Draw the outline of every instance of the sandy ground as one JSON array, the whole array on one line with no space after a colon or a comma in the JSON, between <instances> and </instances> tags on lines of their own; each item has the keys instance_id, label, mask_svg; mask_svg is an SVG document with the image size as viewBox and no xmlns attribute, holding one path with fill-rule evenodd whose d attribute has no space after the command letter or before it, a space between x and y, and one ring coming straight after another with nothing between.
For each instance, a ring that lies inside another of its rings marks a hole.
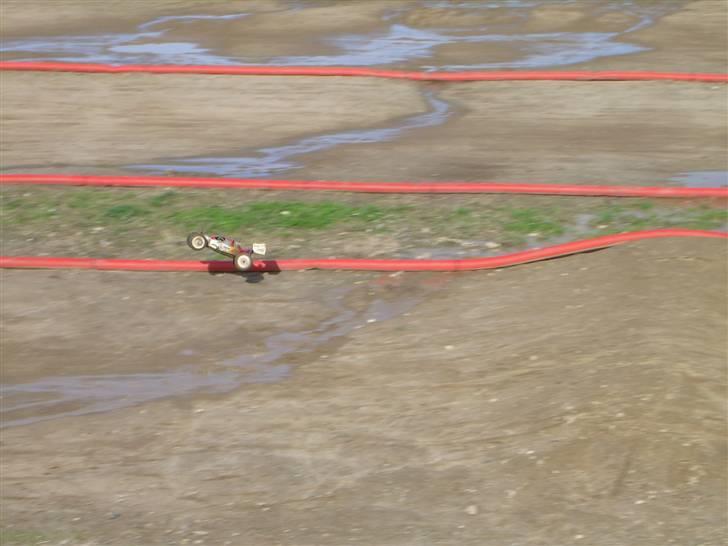
<instances>
[{"instance_id":1,"label":"sandy ground","mask_svg":"<svg viewBox=\"0 0 728 546\"><path fill-rule=\"evenodd\" d=\"M281 78L167 77L131 75L123 78L70 74L3 73L3 131L12 138L3 139L2 155L4 167L25 168L42 165L109 166L149 162L168 157L211 156L234 150L271 146L309 134L338 132L348 129L384 125L399 117L425 111L426 106L414 84L361 79L327 79L297 78L295 86L282 93ZM387 97L362 110L361 105L374 97ZM32 102L28 102L28 88L36 89ZM64 134L62 139L47 138L47 134ZM68 106L80 103L85 107L81 110Z\"/></svg>"},{"instance_id":2,"label":"sandy ground","mask_svg":"<svg viewBox=\"0 0 728 546\"><path fill-rule=\"evenodd\" d=\"M289 376L274 384L246 385L225 396L178 398L109 413L9 428L3 431L3 489L5 526L72 532L113 544L225 543L244 544L721 544L725 525L725 304L718 294L726 284L725 248L720 242L661 241L489 273L385 276L313 272L274 277L252 286L235 277L115 274L112 283L99 273L4 273L4 322L11 331L24 330L41 346L52 345L38 320L17 311L27 286L39 297L30 308L51 322L63 322L68 313L50 296L82 284L96 297L83 318L64 328L86 373L108 373L107 362L132 370L141 351L159 344L173 356L181 346L195 350L209 363L197 368L201 383L232 354L219 340L231 336L241 340L236 350L259 351L259 343L242 341L266 335L273 315L278 332L320 324L321 294L349 284L355 290L346 306L357 311L354 330L266 365L292 364ZM11 347L5 372L26 382L48 373L15 357ZM120 354L112 340L105 359L93 359L99 345L87 339L96 324L109 329L96 337L101 344L120 336L130 341L128 351ZM389 300L400 315L370 323L375 299ZM149 316L143 285L159 290L160 315ZM104 319L95 306L113 307L118 320ZM183 328L203 321L207 339ZM130 316L140 317L136 332L126 333ZM68 357L60 359L56 374L65 373ZM219 294L236 294L225 308ZM182 286L185 295L170 295Z\"/></svg>"},{"instance_id":3,"label":"sandy ground","mask_svg":"<svg viewBox=\"0 0 728 546\"><path fill-rule=\"evenodd\" d=\"M724 545L726 533L726 300L728 247L720 241L653 241L494 272L445 275L314 272L260 276L4 271L0 277L2 356L1 519L4 543L17 544L416 545ZM374 179L511 179L659 184L677 171L726 169L725 87L673 83L418 85L403 82L291 79L2 74L2 166L5 170L120 172L130 162L233 153L351 129L398 126L444 100L449 116L442 126L411 129L388 143L345 146L302 156L296 177ZM635 35L653 51L595 61L591 68L725 71L725 3L702 0L685 4ZM82 2L66 2L52 15L43 3L4 1L1 16L3 37L122 31L158 16L199 13L201 2L112 3L92 15ZM315 50L308 37L342 25L342 10L330 1L294 18L280 2L205 3L207 12L270 11L257 20L261 37L279 23L300 26L299 39L273 40L282 54L296 48ZM629 15L596 16L590 9L545 6L529 22L531 31L625 28L634 22ZM483 12L415 10L406 15L422 29L444 19L454 26L482 25ZM348 30L376 29L389 2L347 4ZM471 43L438 49L446 63L479 55ZM232 52L248 47L219 35L208 45ZM508 23L509 12L495 9L486 16ZM202 23L195 33L210 36ZM235 29L251 28L243 18Z\"/></svg>"},{"instance_id":4,"label":"sandy ground","mask_svg":"<svg viewBox=\"0 0 728 546\"><path fill-rule=\"evenodd\" d=\"M117 170L125 165L152 163L173 166L186 158L260 155L256 149L295 143L304 137L339 134L345 131L394 128L428 111L442 110L441 123L404 130L396 140L370 144L352 143L291 158L299 166L294 176L307 179L400 180L515 180L642 184L651 185L684 171L725 169L726 162L728 103L724 86L674 83L502 83L417 86L413 83L376 80L290 78L287 83L275 78L180 77L5 73L3 79L2 147L3 167L9 170L77 169L92 167ZM30 103L27 96L28 87L38 89ZM85 109L71 108L81 100ZM439 104L427 104L428 95Z\"/></svg>"},{"instance_id":5,"label":"sandy ground","mask_svg":"<svg viewBox=\"0 0 728 546\"><path fill-rule=\"evenodd\" d=\"M728 143L728 133L725 122L728 112L725 88L716 86L690 86L623 83L610 83L603 87L586 83L566 84L549 82L518 85L499 83L486 85L466 84L442 88L437 96L453 105L453 116L442 126L408 134L394 142L371 145L363 149L353 146L313 154L306 164L305 174L312 179L334 178L337 171L355 179L384 179L389 178L424 180L509 180L551 182L578 182L656 185L682 171L726 169L724 151Z\"/></svg>"}]
</instances>

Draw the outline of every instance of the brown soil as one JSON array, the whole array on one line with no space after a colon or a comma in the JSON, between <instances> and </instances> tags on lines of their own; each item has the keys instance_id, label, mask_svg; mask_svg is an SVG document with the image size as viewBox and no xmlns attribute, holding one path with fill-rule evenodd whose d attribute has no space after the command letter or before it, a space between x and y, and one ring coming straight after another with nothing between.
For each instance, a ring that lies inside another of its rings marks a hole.
<instances>
[{"instance_id":1,"label":"brown soil","mask_svg":"<svg viewBox=\"0 0 728 546\"><path fill-rule=\"evenodd\" d=\"M349 78L296 78L295 86L283 85L280 78L246 78L133 75L124 76L27 73L8 73L2 74L4 138L2 142L3 163L6 168L26 168L47 164L83 166L104 166L152 161L167 157L204 156L273 145L319 132L327 133L362 127L384 125L399 117L425 111L425 105L414 83ZM374 97L383 97L387 100L374 102L364 110L361 105ZM28 100L28 88L34 88L33 100ZM48 134L62 134L63 138L48 138ZM83 109L72 107L82 103Z\"/></svg>"},{"instance_id":2,"label":"brown soil","mask_svg":"<svg viewBox=\"0 0 728 546\"><path fill-rule=\"evenodd\" d=\"M584 83L535 82L531 83L470 83L451 86L432 86L438 97L452 103L454 114L445 125L409 133L393 142L370 145L365 147L351 145L310 155L306 165L305 176L312 179L332 179L344 173L349 179L472 180L508 180L548 182L580 182L654 185L678 172L697 170L723 170L726 166L724 151L728 145L728 103L724 86L690 85L622 82L599 85Z\"/></svg>"},{"instance_id":3,"label":"brown soil","mask_svg":"<svg viewBox=\"0 0 728 546\"><path fill-rule=\"evenodd\" d=\"M267 277L261 284L245 284L235 276L14 272L4 274L3 321L9 336L19 331L43 353L62 346L48 330L58 323L69 354L60 353L55 364L9 347L5 352L5 377L24 382L53 373L125 373L145 365L152 371L196 360L200 381L240 351L256 354L268 333L315 328L326 314L324 295L347 285L354 289L346 305L357 312L354 330L266 365L292 364L291 376L275 384L246 385L224 396L179 397L110 413L51 421L3 430L3 490L5 526L71 532L109 544L225 543L238 544L611 544L720 543L725 527L725 304L720 294L726 285L726 248L716 241L647 243L492 273L386 276L315 272ZM78 302L85 318L73 319L54 295L74 293L82 285L89 303ZM404 314L369 324L373 300L403 304ZM197 357L176 357L181 347L197 350Z\"/></svg>"},{"instance_id":4,"label":"brown soil","mask_svg":"<svg viewBox=\"0 0 728 546\"><path fill-rule=\"evenodd\" d=\"M48 544L415 545L721 545L726 534L726 408L728 247L718 240L647 242L499 271L458 274L398 274L311 272L261 276L77 272L5 271L0 277L2 410L0 520L6 544ZM345 147L304 157L300 177L379 179L509 179L657 184L678 171L726 169L726 87L675 83L417 85L404 82L332 79L164 77L2 73L2 168L121 172L125 163L179 156L224 154L354 127L386 127L425 109L424 90L451 102L453 114L443 127L415 130L389 143ZM726 55L723 2L691 2L638 34L654 51L601 61L589 67L724 71ZM1 17L5 37L125 29L160 15L199 13L201 2L107 3L90 18L86 2L63 2L53 15L42 3L4 1ZM537 21L543 31L561 17L569 30L601 16L590 12L555 15L544 10ZM356 2L356 28L371 29L386 4ZM320 15L302 24L302 39L329 28ZM283 10L283 2L245 2L246 10ZM237 11L238 5L205 3L207 13ZM328 1L319 7L341 25L341 9ZM631 24L611 17L603 25Z\"/></svg>"}]
</instances>

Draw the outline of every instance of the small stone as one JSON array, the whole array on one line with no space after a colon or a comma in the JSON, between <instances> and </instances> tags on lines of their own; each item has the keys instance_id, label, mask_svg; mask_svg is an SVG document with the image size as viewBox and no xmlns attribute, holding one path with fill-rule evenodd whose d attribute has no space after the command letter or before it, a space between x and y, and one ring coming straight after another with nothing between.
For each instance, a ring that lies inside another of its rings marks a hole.
<instances>
[{"instance_id":1,"label":"small stone","mask_svg":"<svg viewBox=\"0 0 728 546\"><path fill-rule=\"evenodd\" d=\"M447 345L443 348L446 350L453 350L454 348L454 346L452 345Z\"/></svg>"},{"instance_id":2,"label":"small stone","mask_svg":"<svg viewBox=\"0 0 728 546\"><path fill-rule=\"evenodd\" d=\"M633 503L636 505L640 505L645 503L647 501L639 499L641 500L637 500Z\"/></svg>"},{"instance_id":3,"label":"small stone","mask_svg":"<svg viewBox=\"0 0 728 546\"><path fill-rule=\"evenodd\" d=\"M479 511L478 507L475 505L470 505L465 508L465 512L469 515L474 516L472 515L477 515Z\"/></svg>"},{"instance_id":4,"label":"small stone","mask_svg":"<svg viewBox=\"0 0 728 546\"><path fill-rule=\"evenodd\" d=\"M367 323L373 323L377 322L377 319L373 318L371 318L367 320Z\"/></svg>"},{"instance_id":5,"label":"small stone","mask_svg":"<svg viewBox=\"0 0 728 546\"><path fill-rule=\"evenodd\" d=\"M488 249L496 249L502 246L500 245L502 244L495 242L491 241L487 241L484 246Z\"/></svg>"}]
</instances>

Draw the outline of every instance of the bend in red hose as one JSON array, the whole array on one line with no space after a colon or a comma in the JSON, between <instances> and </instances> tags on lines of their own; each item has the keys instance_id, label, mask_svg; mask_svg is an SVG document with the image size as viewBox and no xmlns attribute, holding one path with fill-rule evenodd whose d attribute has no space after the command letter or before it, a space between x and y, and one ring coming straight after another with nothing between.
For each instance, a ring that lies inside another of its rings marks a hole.
<instances>
[{"instance_id":1,"label":"bend in red hose","mask_svg":"<svg viewBox=\"0 0 728 546\"><path fill-rule=\"evenodd\" d=\"M466 271L499 268L532 262L588 251L639 240L678 237L692 237L728 239L728 233L722 232L684 229L658 229L609 235L512 253L499 256L463 259L430 260L408 259L348 259L344 258L269 260L255 262L254 272L272 272L309 269L395 271ZM184 261L108 259L51 257L0 256L0 268L85 269L137 271L176 271L235 272L232 261Z\"/></svg>"}]
</instances>

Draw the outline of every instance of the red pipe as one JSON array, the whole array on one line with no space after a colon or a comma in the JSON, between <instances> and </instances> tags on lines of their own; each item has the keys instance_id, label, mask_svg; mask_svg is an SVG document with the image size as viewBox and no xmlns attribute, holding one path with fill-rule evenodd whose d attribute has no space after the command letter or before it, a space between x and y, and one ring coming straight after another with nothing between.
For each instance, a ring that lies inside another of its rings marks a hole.
<instances>
[{"instance_id":1,"label":"red pipe","mask_svg":"<svg viewBox=\"0 0 728 546\"><path fill-rule=\"evenodd\" d=\"M37 71L103 73L201 74L216 75L303 76L339 76L372 77L428 81L533 81L537 80L562 81L649 81L662 80L704 82L728 82L728 74L704 73L683 73L640 71L488 71L442 72L424 72L348 67L268 66L168 65L113 65L93 63L70 63L50 61L2 61L0 65L0 71Z\"/></svg>"},{"instance_id":2,"label":"red pipe","mask_svg":"<svg viewBox=\"0 0 728 546\"><path fill-rule=\"evenodd\" d=\"M239 188L264 190L331 191L376 193L467 194L486 193L626 197L677 197L684 198L707 197L728 198L728 188L637 187L605 185L593 185L478 182L372 182L236 179L191 177L114 176L42 174L0 174L0 185L18 184L23 185L53 185L204 188Z\"/></svg>"},{"instance_id":3,"label":"red pipe","mask_svg":"<svg viewBox=\"0 0 728 546\"><path fill-rule=\"evenodd\" d=\"M255 262L253 272L271 272L312 269L345 270L402 271L462 271L499 268L548 259L645 239L677 237L700 237L728 239L728 233L723 232L681 229L660 229L655 230L631 232L604 236L491 257L434 260L416 259L356 259L336 258L269 260ZM179 272L235 272L233 261L176 261L154 260L101 259L87 258L0 256L0 268L43 269L80 269Z\"/></svg>"}]
</instances>

